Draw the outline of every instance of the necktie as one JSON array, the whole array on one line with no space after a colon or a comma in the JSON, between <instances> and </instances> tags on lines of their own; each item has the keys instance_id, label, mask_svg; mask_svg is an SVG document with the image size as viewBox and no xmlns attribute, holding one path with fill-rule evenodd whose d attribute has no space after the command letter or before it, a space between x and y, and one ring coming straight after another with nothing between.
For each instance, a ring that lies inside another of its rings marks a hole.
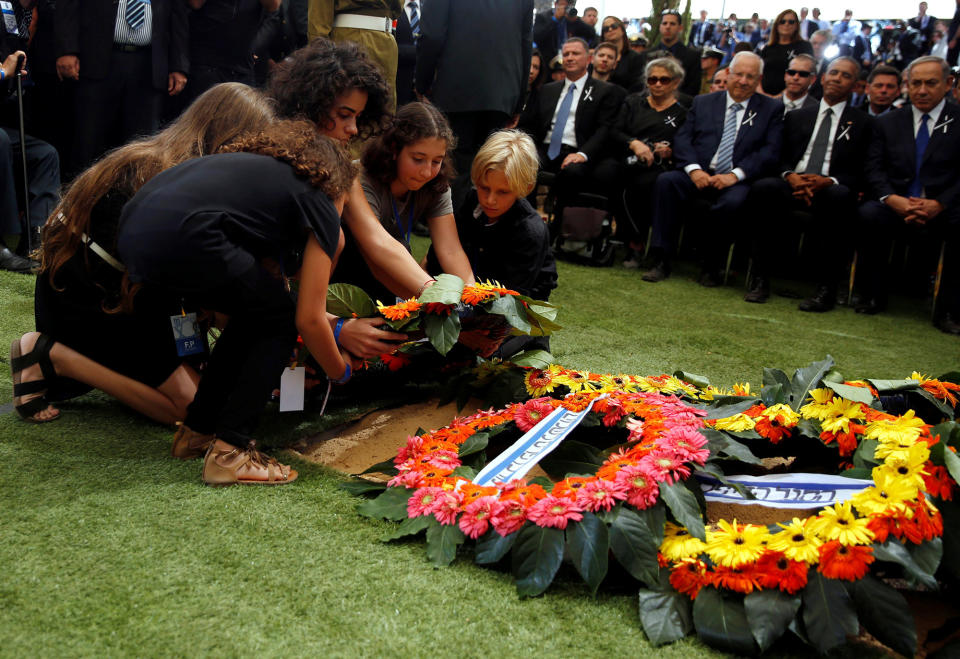
<instances>
[{"instance_id":1,"label":"necktie","mask_svg":"<svg viewBox=\"0 0 960 659\"><path fill-rule=\"evenodd\" d=\"M418 4L416 1L412 1L407 4L411 11L410 16L410 26L414 38L418 38L420 35L420 21L418 13Z\"/></svg>"},{"instance_id":2,"label":"necktie","mask_svg":"<svg viewBox=\"0 0 960 659\"><path fill-rule=\"evenodd\" d=\"M549 159L553 160L560 154L562 143L562 137L570 112L576 88L575 84L570 84L566 95L561 102L554 127L552 132L549 146L547 154Z\"/></svg>"},{"instance_id":3,"label":"necktie","mask_svg":"<svg viewBox=\"0 0 960 659\"><path fill-rule=\"evenodd\" d=\"M735 103L729 108L717 154L717 161L715 173L720 174L724 174L730 172L733 168L732 158L737 131L737 113L743 106L739 103Z\"/></svg>"},{"instance_id":4,"label":"necktie","mask_svg":"<svg viewBox=\"0 0 960 659\"><path fill-rule=\"evenodd\" d=\"M928 114L924 114L921 118L921 123L916 137L915 146L915 178L911 183L908 190L908 195L912 197L922 197L923 187L920 177L920 173L922 161L925 151L929 142L930 136L927 126L927 123L930 118Z\"/></svg>"},{"instance_id":5,"label":"necktie","mask_svg":"<svg viewBox=\"0 0 960 659\"><path fill-rule=\"evenodd\" d=\"M829 136L831 131L833 114L832 109L827 108L824 113L819 129L815 137L808 162L803 173L821 175L829 142Z\"/></svg>"},{"instance_id":6,"label":"necktie","mask_svg":"<svg viewBox=\"0 0 960 659\"><path fill-rule=\"evenodd\" d=\"M137 31L143 25L145 18L145 3L140 0L127 0L124 15L126 21L132 30Z\"/></svg>"}]
</instances>

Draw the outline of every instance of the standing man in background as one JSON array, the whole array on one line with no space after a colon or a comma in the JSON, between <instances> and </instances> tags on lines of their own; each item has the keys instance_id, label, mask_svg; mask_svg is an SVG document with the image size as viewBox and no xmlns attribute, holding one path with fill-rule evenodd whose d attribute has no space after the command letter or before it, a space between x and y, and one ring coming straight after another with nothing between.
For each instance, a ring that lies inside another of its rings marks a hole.
<instances>
[{"instance_id":1,"label":"standing man in background","mask_svg":"<svg viewBox=\"0 0 960 659\"><path fill-rule=\"evenodd\" d=\"M423 4L420 0L404 0L404 10L398 19L395 36L398 48L398 64L396 80L397 107L416 100L414 88L414 74L416 66L417 48L417 42L420 36Z\"/></svg>"},{"instance_id":2,"label":"standing man in background","mask_svg":"<svg viewBox=\"0 0 960 659\"><path fill-rule=\"evenodd\" d=\"M394 103L397 97L395 88L398 64L398 45L392 33L392 20L399 19L402 9L401 0L309 0L308 11L308 38L326 37L336 41L352 41L362 46L370 57L378 66L394 92Z\"/></svg>"}]
</instances>

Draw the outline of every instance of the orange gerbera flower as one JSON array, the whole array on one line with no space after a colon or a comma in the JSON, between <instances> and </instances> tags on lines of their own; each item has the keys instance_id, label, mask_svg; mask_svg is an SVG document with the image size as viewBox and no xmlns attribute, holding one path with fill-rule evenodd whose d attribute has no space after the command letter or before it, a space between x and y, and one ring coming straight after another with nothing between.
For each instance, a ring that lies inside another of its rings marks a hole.
<instances>
[{"instance_id":1,"label":"orange gerbera flower","mask_svg":"<svg viewBox=\"0 0 960 659\"><path fill-rule=\"evenodd\" d=\"M864 380L857 380L853 381L847 381L842 384L850 386L858 387L868 389L874 397L878 397L878 391L868 382Z\"/></svg>"},{"instance_id":2,"label":"orange gerbera flower","mask_svg":"<svg viewBox=\"0 0 960 659\"><path fill-rule=\"evenodd\" d=\"M461 426L450 426L436 431L432 434L432 438L448 441L457 444L462 444L468 438L476 433L475 429L466 425Z\"/></svg>"},{"instance_id":3,"label":"orange gerbera flower","mask_svg":"<svg viewBox=\"0 0 960 659\"><path fill-rule=\"evenodd\" d=\"M879 543L884 543L892 532L896 536L898 532L895 520L886 515L877 515L870 518L867 524L867 528L874 533L875 541Z\"/></svg>"},{"instance_id":4,"label":"orange gerbera flower","mask_svg":"<svg viewBox=\"0 0 960 659\"><path fill-rule=\"evenodd\" d=\"M791 430L775 423L765 416L761 415L757 420L754 428L758 434L775 444L780 442L783 438L791 436Z\"/></svg>"},{"instance_id":5,"label":"orange gerbera flower","mask_svg":"<svg viewBox=\"0 0 960 659\"><path fill-rule=\"evenodd\" d=\"M684 558L671 571L669 579L671 586L680 593L688 595L691 600L695 599L702 587L710 584L710 578L707 574L707 566L704 561L694 558Z\"/></svg>"},{"instance_id":6,"label":"orange gerbera flower","mask_svg":"<svg viewBox=\"0 0 960 659\"><path fill-rule=\"evenodd\" d=\"M844 545L835 540L825 543L820 549L820 563L818 570L825 576L829 578L855 581L864 577L869 570L869 566L875 559L872 547L859 545Z\"/></svg>"},{"instance_id":7,"label":"orange gerbera flower","mask_svg":"<svg viewBox=\"0 0 960 659\"><path fill-rule=\"evenodd\" d=\"M953 498L953 492L955 485L946 468L941 466L926 465L928 473L923 476L924 484L924 488L929 495L945 501L951 501Z\"/></svg>"},{"instance_id":8,"label":"orange gerbera flower","mask_svg":"<svg viewBox=\"0 0 960 659\"><path fill-rule=\"evenodd\" d=\"M637 464L637 459L631 450L621 448L619 451L609 456L597 472L597 477L606 480L614 480L618 472L623 468Z\"/></svg>"},{"instance_id":9,"label":"orange gerbera flower","mask_svg":"<svg viewBox=\"0 0 960 659\"><path fill-rule=\"evenodd\" d=\"M590 481L596 479L581 477L569 477L560 481L555 484L551 493L555 496L569 498L576 498L578 490L585 484Z\"/></svg>"},{"instance_id":10,"label":"orange gerbera flower","mask_svg":"<svg viewBox=\"0 0 960 659\"><path fill-rule=\"evenodd\" d=\"M755 564L749 563L735 568L719 566L716 567L711 579L713 585L737 592L748 594L754 590L762 588L758 582L759 576Z\"/></svg>"},{"instance_id":11,"label":"orange gerbera flower","mask_svg":"<svg viewBox=\"0 0 960 659\"><path fill-rule=\"evenodd\" d=\"M501 500L514 500L519 501L527 507L548 496L546 492L539 484L526 484L512 489L505 489L501 495Z\"/></svg>"},{"instance_id":12,"label":"orange gerbera flower","mask_svg":"<svg viewBox=\"0 0 960 659\"><path fill-rule=\"evenodd\" d=\"M411 314L419 311L423 305L415 299L412 299L389 306L384 306L378 303L378 311L386 318L393 321L402 320L408 318Z\"/></svg>"},{"instance_id":13,"label":"orange gerbera flower","mask_svg":"<svg viewBox=\"0 0 960 659\"><path fill-rule=\"evenodd\" d=\"M794 594L806 586L808 578L808 566L805 562L788 559L782 552L770 552L764 554L757 563L758 582L762 588L769 589L779 588L783 592Z\"/></svg>"},{"instance_id":14,"label":"orange gerbera flower","mask_svg":"<svg viewBox=\"0 0 960 659\"><path fill-rule=\"evenodd\" d=\"M477 286L465 286L461 296L461 301L466 304L475 305L496 297L497 293L490 289Z\"/></svg>"},{"instance_id":15,"label":"orange gerbera flower","mask_svg":"<svg viewBox=\"0 0 960 659\"><path fill-rule=\"evenodd\" d=\"M951 392L960 392L960 385L950 382L939 381L939 380L928 378L919 373L915 372L911 374L911 379L917 380L922 388L937 398L949 402L951 406L956 406L958 401L956 396Z\"/></svg>"},{"instance_id":16,"label":"orange gerbera flower","mask_svg":"<svg viewBox=\"0 0 960 659\"><path fill-rule=\"evenodd\" d=\"M499 490L495 487L489 487L476 485L472 483L465 483L460 487L460 491L463 495L465 504L484 496L496 496L499 494Z\"/></svg>"}]
</instances>

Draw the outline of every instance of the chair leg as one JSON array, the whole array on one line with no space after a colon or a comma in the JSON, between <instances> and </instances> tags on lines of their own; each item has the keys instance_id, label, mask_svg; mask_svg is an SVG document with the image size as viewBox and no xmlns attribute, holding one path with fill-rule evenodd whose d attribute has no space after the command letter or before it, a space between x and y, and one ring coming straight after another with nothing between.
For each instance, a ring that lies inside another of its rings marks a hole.
<instances>
[{"instance_id":1,"label":"chair leg","mask_svg":"<svg viewBox=\"0 0 960 659\"><path fill-rule=\"evenodd\" d=\"M724 273L723 284L726 285L728 280L735 248L735 242L732 242L729 249Z\"/></svg>"},{"instance_id":2,"label":"chair leg","mask_svg":"<svg viewBox=\"0 0 960 659\"><path fill-rule=\"evenodd\" d=\"M931 313L934 321L938 320L936 315L938 298L941 286L945 257L946 241L943 241L941 248L935 277L933 295L933 301Z\"/></svg>"},{"instance_id":3,"label":"chair leg","mask_svg":"<svg viewBox=\"0 0 960 659\"><path fill-rule=\"evenodd\" d=\"M643 256L645 260L648 257L651 246L653 227L649 227L646 242L644 246L644 252Z\"/></svg>"},{"instance_id":4,"label":"chair leg","mask_svg":"<svg viewBox=\"0 0 960 659\"><path fill-rule=\"evenodd\" d=\"M753 264L753 260L752 255L748 260L746 275L745 287L749 290L751 285L751 280Z\"/></svg>"},{"instance_id":5,"label":"chair leg","mask_svg":"<svg viewBox=\"0 0 960 659\"><path fill-rule=\"evenodd\" d=\"M851 263L850 272L848 282L848 291L847 304L850 305L852 301L855 281L858 256L858 252L854 251L853 257Z\"/></svg>"}]
</instances>

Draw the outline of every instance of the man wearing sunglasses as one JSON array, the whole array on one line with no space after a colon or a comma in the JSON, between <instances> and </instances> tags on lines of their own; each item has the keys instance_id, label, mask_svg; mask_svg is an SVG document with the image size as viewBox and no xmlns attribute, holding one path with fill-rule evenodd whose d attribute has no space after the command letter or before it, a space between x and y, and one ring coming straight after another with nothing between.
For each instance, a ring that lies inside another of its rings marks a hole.
<instances>
[{"instance_id":1,"label":"man wearing sunglasses","mask_svg":"<svg viewBox=\"0 0 960 659\"><path fill-rule=\"evenodd\" d=\"M782 98L785 114L798 109L817 105L818 101L809 94L809 90L817 78L816 73L816 61L811 55L801 54L791 59L784 75L785 88Z\"/></svg>"},{"instance_id":2,"label":"man wearing sunglasses","mask_svg":"<svg viewBox=\"0 0 960 659\"><path fill-rule=\"evenodd\" d=\"M788 210L804 210L810 213L809 222L802 227L806 234L806 244L812 246L813 276L818 285L815 295L801 302L799 307L801 311L824 312L834 308L841 271L851 252L852 229L856 216L856 201L859 193L865 189L863 158L873 135L873 120L849 103L859 72L859 64L850 57L839 57L831 62L823 79L824 97L819 103L789 113L784 120L784 139L780 157L779 176L761 179L752 186L749 201L749 216L752 223L754 274L745 302L765 303L770 293L768 277L774 260L784 244L791 244L799 228L775 219L783 217Z\"/></svg>"}]
</instances>

